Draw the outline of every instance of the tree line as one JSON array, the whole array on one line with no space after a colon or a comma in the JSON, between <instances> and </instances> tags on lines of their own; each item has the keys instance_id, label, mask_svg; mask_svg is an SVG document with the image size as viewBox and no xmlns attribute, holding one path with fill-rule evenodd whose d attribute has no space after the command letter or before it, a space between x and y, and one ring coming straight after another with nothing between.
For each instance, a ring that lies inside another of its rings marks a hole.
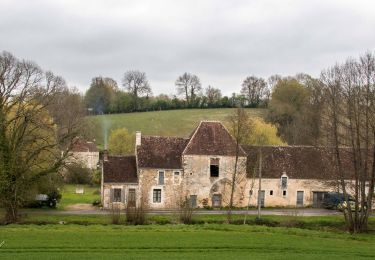
<instances>
[{"instance_id":1,"label":"tree line","mask_svg":"<svg viewBox=\"0 0 375 260\"><path fill-rule=\"evenodd\" d=\"M104 77L96 77L92 79L91 84L84 97L85 106L90 114L126 113L127 112L148 111L193 108L231 108L239 106L256 108L261 107L267 107L272 88L281 77L278 75L271 76L267 81L262 78L254 76L249 76L243 81L240 93L234 93L230 96L223 96L221 90L210 85L203 89L201 81L197 75L185 72L176 79L175 84L175 90L176 94L162 94L155 96L152 95L152 88L144 72L131 70L124 73L121 86L119 87L116 81L110 78Z\"/></svg>"}]
</instances>

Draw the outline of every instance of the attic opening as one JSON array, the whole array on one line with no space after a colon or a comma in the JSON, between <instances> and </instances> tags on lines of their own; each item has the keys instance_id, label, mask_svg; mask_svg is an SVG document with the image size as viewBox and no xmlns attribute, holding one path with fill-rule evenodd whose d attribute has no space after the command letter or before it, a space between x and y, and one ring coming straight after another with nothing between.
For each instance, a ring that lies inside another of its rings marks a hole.
<instances>
[{"instance_id":1,"label":"attic opening","mask_svg":"<svg viewBox=\"0 0 375 260\"><path fill-rule=\"evenodd\" d=\"M210 161L210 177L219 177L219 158L211 158Z\"/></svg>"}]
</instances>

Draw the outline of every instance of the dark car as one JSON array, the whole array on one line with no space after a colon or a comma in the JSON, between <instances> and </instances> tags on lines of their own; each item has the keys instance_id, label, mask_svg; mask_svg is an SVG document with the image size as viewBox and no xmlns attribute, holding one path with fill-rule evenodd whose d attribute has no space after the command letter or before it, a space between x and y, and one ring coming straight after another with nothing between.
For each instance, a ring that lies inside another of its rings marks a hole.
<instances>
[{"instance_id":1,"label":"dark car","mask_svg":"<svg viewBox=\"0 0 375 260\"><path fill-rule=\"evenodd\" d=\"M323 203L322 201L322 206L327 209L338 209L341 204L345 201L345 197L344 194L340 193L325 193L324 196ZM349 201L353 201L353 199L350 195L349 197Z\"/></svg>"}]
</instances>

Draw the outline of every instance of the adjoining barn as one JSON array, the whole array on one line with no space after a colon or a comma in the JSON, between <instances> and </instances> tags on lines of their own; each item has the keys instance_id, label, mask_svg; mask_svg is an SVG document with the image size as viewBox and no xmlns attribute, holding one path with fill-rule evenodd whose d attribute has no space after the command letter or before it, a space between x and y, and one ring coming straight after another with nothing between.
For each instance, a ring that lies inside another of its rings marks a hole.
<instances>
[{"instance_id":1,"label":"adjoining barn","mask_svg":"<svg viewBox=\"0 0 375 260\"><path fill-rule=\"evenodd\" d=\"M151 209L177 208L182 202L188 200L193 207L222 207L228 205L235 163L236 145L234 140L224 125L217 121L202 121L188 138L152 136L144 136L138 131L136 135L136 154L132 156L103 156L102 201L104 208L110 208L114 205L126 206L138 204ZM258 180L259 155L262 154L261 204L266 207L281 206L287 207L304 206L319 206L326 192L333 192L338 190L336 185L337 172L334 166L331 150L323 147L293 146L254 146L242 145L240 149L237 168L238 175L234 197L234 203L235 207L257 206L259 178ZM348 175L350 172L350 161L348 157L347 163Z\"/></svg>"}]
</instances>

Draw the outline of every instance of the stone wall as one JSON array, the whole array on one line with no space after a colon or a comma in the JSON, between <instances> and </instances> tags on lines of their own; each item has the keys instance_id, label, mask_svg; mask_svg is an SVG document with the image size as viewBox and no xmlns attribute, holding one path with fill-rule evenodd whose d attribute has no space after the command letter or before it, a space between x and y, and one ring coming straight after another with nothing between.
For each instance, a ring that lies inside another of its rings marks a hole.
<instances>
[{"instance_id":1,"label":"stone wall","mask_svg":"<svg viewBox=\"0 0 375 260\"><path fill-rule=\"evenodd\" d=\"M232 175L234 171L235 160L235 156L217 156L195 155L183 155L184 179L186 189L190 195L197 195L197 207L212 206L212 198L214 194L220 194L221 198L222 206L225 206L229 204L231 189ZM238 169L236 190L234 198L234 205L239 206L243 203L245 189L247 180L246 177L246 157L239 157L237 169ZM210 177L210 159L215 158L219 159L219 177Z\"/></svg>"},{"instance_id":2,"label":"stone wall","mask_svg":"<svg viewBox=\"0 0 375 260\"><path fill-rule=\"evenodd\" d=\"M72 152L72 156L68 158L68 162L72 162L79 163L84 167L88 168L89 169L97 169L97 166L99 162L99 152Z\"/></svg>"},{"instance_id":3,"label":"stone wall","mask_svg":"<svg viewBox=\"0 0 375 260\"><path fill-rule=\"evenodd\" d=\"M177 208L180 202L182 191L183 173L182 169L177 169L175 170L169 169L140 168L138 173L139 179L139 183L140 191L142 198L142 202L145 207L151 209ZM161 189L161 202L153 202L153 189ZM164 184L159 184L159 171L164 171ZM175 172L179 172L179 178L175 177Z\"/></svg>"},{"instance_id":4,"label":"stone wall","mask_svg":"<svg viewBox=\"0 0 375 260\"><path fill-rule=\"evenodd\" d=\"M137 184L116 183L104 183L102 187L102 200L103 208L107 209L111 209L113 207L111 206L116 206L122 209L124 209L125 208L128 201L128 194L129 189L135 189L136 191L136 200L138 204L139 202L139 188ZM122 201L120 202L113 202L111 201L110 190L116 188L117 190L117 188L121 189L122 196Z\"/></svg>"}]
</instances>

